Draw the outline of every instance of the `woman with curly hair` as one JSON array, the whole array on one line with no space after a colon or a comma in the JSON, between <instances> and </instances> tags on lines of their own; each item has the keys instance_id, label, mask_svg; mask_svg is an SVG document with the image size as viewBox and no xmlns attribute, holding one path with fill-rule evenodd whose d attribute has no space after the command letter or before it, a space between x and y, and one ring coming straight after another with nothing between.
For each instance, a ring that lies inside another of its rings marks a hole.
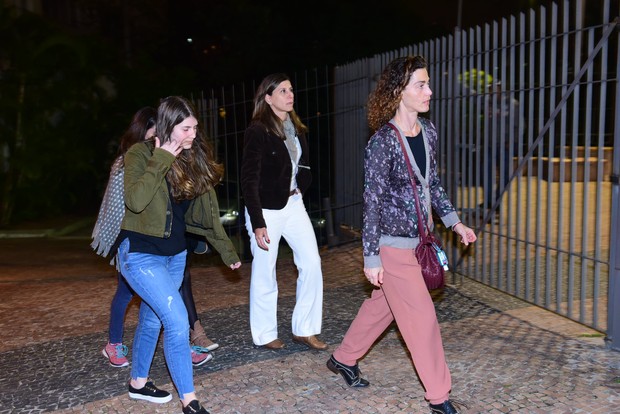
<instances>
[{"instance_id":1,"label":"woman with curly hair","mask_svg":"<svg viewBox=\"0 0 620 414\"><path fill-rule=\"evenodd\" d=\"M179 291L186 263L186 232L203 235L220 254L224 262L232 269L238 268L241 263L219 220L219 209L214 187L220 180L224 168L215 160L212 148L200 133L196 112L190 102L183 98L174 96L163 99L158 108L155 139L132 145L125 155L124 197L126 208L122 223L118 256L121 272L133 290L142 300L133 346L132 372L128 386L130 398L162 403L170 401L172 397L168 392L159 389L147 379L162 325L164 330L163 346L166 362L183 407L183 413L209 413L196 398L193 381L188 315Z\"/></svg>"},{"instance_id":2,"label":"woman with curly hair","mask_svg":"<svg viewBox=\"0 0 620 414\"><path fill-rule=\"evenodd\" d=\"M451 414L458 413L449 398L451 387L451 377L445 358L439 326L432 300L424 281L414 250L418 244L420 232L413 191L417 191L423 218L431 231L433 227L431 206L447 227L451 227L466 245L477 240L474 231L462 224L440 181L437 170L437 134L433 123L417 115L429 111L432 92L430 87L426 61L420 55L396 58L385 68L377 85L368 102L368 122L374 133L366 147L362 242L364 258L364 273L370 283L376 287L369 298L365 300L339 346L335 349L326 366L335 373L340 374L350 387L366 387L370 383L361 376L357 363L394 320L406 344L418 375L426 391L425 397L428 401L432 413ZM406 160L410 159L415 176L415 190Z\"/></svg>"}]
</instances>

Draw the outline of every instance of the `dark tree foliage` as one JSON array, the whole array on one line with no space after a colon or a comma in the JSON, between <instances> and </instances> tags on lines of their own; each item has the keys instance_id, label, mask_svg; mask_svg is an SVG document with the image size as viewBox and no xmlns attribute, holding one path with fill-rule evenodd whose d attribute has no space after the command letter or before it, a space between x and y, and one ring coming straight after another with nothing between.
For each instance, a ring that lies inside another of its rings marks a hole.
<instances>
[{"instance_id":1,"label":"dark tree foliage","mask_svg":"<svg viewBox=\"0 0 620 414\"><path fill-rule=\"evenodd\" d=\"M158 99L166 94L184 94L191 90L195 79L193 72L182 68L171 68L155 64L146 53L136 52L133 62L139 67L153 68L148 71L136 70L136 66L128 65L115 47L100 36L88 36L75 34L56 26L36 15L5 7L0 9L0 93L0 151L2 162L0 172L0 226L7 226L23 220L44 218L64 214L80 214L96 212L116 150L117 140L136 109L146 105L157 105Z\"/></svg>"}]
</instances>

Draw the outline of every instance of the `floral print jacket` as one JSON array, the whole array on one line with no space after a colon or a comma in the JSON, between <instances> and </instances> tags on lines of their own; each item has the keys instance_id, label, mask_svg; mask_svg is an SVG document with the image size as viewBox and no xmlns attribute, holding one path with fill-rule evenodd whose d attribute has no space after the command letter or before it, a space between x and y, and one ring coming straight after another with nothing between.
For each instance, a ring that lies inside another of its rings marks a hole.
<instances>
[{"instance_id":1,"label":"floral print jacket","mask_svg":"<svg viewBox=\"0 0 620 414\"><path fill-rule=\"evenodd\" d=\"M419 231L412 184L406 162L396 131L386 124L377 130L367 145L365 155L365 175L362 240L365 268L382 267L379 255L380 246L384 245L401 248L415 248L419 242ZM431 207L441 219L445 226L450 227L461 222L440 181L437 170L437 132L432 122L424 118L418 118L418 122L422 127L422 135L425 143L426 161L426 171L422 175L415 161L403 132L399 130L416 176L416 186L420 200L422 213L431 230L433 229ZM389 121L397 128L395 122Z\"/></svg>"}]
</instances>

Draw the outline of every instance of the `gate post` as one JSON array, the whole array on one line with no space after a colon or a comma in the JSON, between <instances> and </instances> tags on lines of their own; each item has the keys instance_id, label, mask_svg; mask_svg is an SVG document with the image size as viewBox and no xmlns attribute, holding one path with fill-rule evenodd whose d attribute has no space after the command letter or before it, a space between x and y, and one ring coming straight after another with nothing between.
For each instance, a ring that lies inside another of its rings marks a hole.
<instances>
[{"instance_id":1,"label":"gate post","mask_svg":"<svg viewBox=\"0 0 620 414\"><path fill-rule=\"evenodd\" d=\"M612 197L610 245L608 306L607 327L607 334L605 340L608 347L614 350L620 351L620 318L618 314L620 311L620 190L618 164L620 147L618 148L619 141L618 136L618 132L616 132L614 142L614 168L611 176L612 184Z\"/></svg>"},{"instance_id":2,"label":"gate post","mask_svg":"<svg viewBox=\"0 0 620 414\"><path fill-rule=\"evenodd\" d=\"M611 178L612 186L611 195L612 199L611 220L609 271L608 310L607 327L607 335L605 339L608 348L618 351L620 351L620 82L616 79L615 120L613 162ZM616 74L620 73L620 55L619 53ZM620 50L620 35L619 37L619 52Z\"/></svg>"}]
</instances>

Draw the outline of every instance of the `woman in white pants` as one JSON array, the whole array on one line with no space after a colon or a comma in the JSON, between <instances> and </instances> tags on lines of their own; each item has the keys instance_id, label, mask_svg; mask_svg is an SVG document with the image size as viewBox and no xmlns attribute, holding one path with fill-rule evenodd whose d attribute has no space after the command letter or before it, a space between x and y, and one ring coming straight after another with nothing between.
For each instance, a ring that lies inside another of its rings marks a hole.
<instances>
[{"instance_id":1,"label":"woman in white pants","mask_svg":"<svg viewBox=\"0 0 620 414\"><path fill-rule=\"evenodd\" d=\"M285 74L277 73L265 77L257 89L254 99L254 109L251 122L245 133L243 157L241 168L241 187L246 207L245 214L253 257L250 290L250 324L254 345L271 349L280 349L286 346L277 334L277 309L278 289L276 277L276 265L280 240L283 236L294 252L294 260L299 272L297 281L296 302L292 317L292 340L314 349L325 350L328 346L316 337L321 332L323 293L321 264L314 232L303 202L303 194L311 182L307 142L304 134L308 130L293 110L294 96L290 80Z\"/></svg>"}]
</instances>

